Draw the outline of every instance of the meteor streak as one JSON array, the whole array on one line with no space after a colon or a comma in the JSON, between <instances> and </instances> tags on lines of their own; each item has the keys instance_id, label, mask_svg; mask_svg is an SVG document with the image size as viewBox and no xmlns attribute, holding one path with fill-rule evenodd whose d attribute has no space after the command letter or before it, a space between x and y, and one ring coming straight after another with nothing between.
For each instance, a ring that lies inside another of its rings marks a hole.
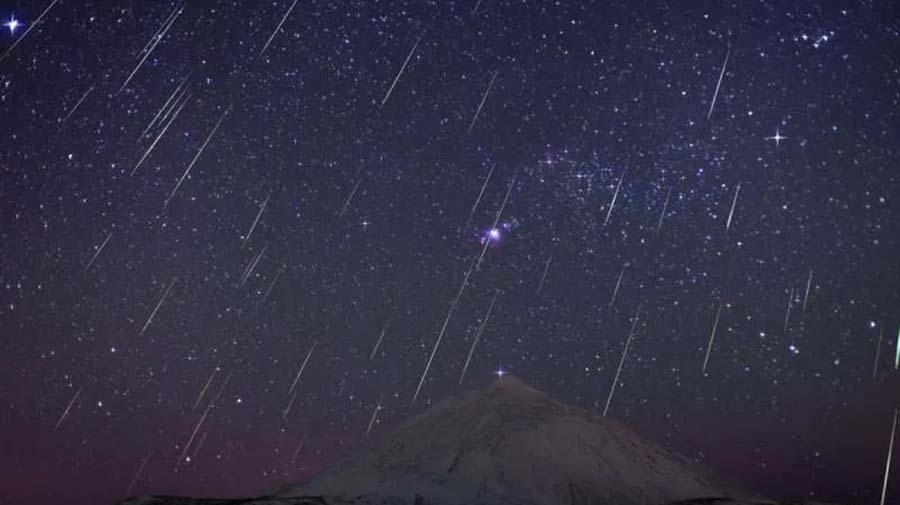
<instances>
[{"instance_id":1,"label":"meteor streak","mask_svg":"<svg viewBox=\"0 0 900 505\"><path fill-rule=\"evenodd\" d=\"M111 238L114 232L110 232L106 238L98 248L87 264L85 266L86 269L90 267L103 250Z\"/></svg>"},{"instance_id":2,"label":"meteor streak","mask_svg":"<svg viewBox=\"0 0 900 505\"><path fill-rule=\"evenodd\" d=\"M894 441L897 423L898 410L895 408L892 428L885 470L880 504L884 505L885 501L891 461L892 457L892 450L894 445Z\"/></svg>"},{"instance_id":3,"label":"meteor streak","mask_svg":"<svg viewBox=\"0 0 900 505\"><path fill-rule=\"evenodd\" d=\"M442 339L454 311L468 283L469 278L472 273L480 264L491 241L486 240L482 249L481 255L478 257L477 262L473 261L465 275L459 290L454 300L449 307L447 315L432 350L413 397L413 403L416 401ZM502 203L496 215L492 229L496 228L501 216L516 179L514 176L511 181Z\"/></svg>"},{"instance_id":4,"label":"meteor streak","mask_svg":"<svg viewBox=\"0 0 900 505\"><path fill-rule=\"evenodd\" d=\"M811 285L813 274L812 268L810 270L805 292L803 304L803 312L806 311Z\"/></svg>"},{"instance_id":5,"label":"meteor streak","mask_svg":"<svg viewBox=\"0 0 900 505\"><path fill-rule=\"evenodd\" d=\"M282 26L293 10L297 3L297 0L295 0L286 12L278 24L276 28L267 40L264 46L256 58L260 58L267 49L276 35L280 30Z\"/></svg>"},{"instance_id":6,"label":"meteor streak","mask_svg":"<svg viewBox=\"0 0 900 505\"><path fill-rule=\"evenodd\" d=\"M419 44L421 37L419 37L410 51L407 57L390 87L378 108L382 108L388 100L394 88L399 80L416 49Z\"/></svg>"},{"instance_id":7,"label":"meteor streak","mask_svg":"<svg viewBox=\"0 0 900 505\"><path fill-rule=\"evenodd\" d=\"M738 198L739 191L741 186L739 183L736 188L732 205L728 217L726 225L726 231L729 230L732 219Z\"/></svg>"},{"instance_id":8,"label":"meteor streak","mask_svg":"<svg viewBox=\"0 0 900 505\"><path fill-rule=\"evenodd\" d=\"M294 466L297 458L303 446L308 435L308 432L303 435L303 436L300 441L293 454L291 461L291 466Z\"/></svg>"},{"instance_id":9,"label":"meteor streak","mask_svg":"<svg viewBox=\"0 0 900 505\"><path fill-rule=\"evenodd\" d=\"M276 283L282 274L284 270L285 266L282 266L276 273L271 282L268 288L260 301L260 304L264 303L268 298L272 291Z\"/></svg>"},{"instance_id":10,"label":"meteor streak","mask_svg":"<svg viewBox=\"0 0 900 505\"><path fill-rule=\"evenodd\" d=\"M126 495L130 496L132 491L134 487L138 481L148 460L149 460L153 453L152 449L142 461L135 475L128 488Z\"/></svg>"},{"instance_id":11,"label":"meteor streak","mask_svg":"<svg viewBox=\"0 0 900 505\"><path fill-rule=\"evenodd\" d=\"M149 39L145 45L135 56L136 59L142 54L147 51L150 46L156 41L159 34L161 33L172 18L177 15L179 8L177 5L156 31L153 36Z\"/></svg>"},{"instance_id":12,"label":"meteor streak","mask_svg":"<svg viewBox=\"0 0 900 505\"><path fill-rule=\"evenodd\" d=\"M357 180L346 201L338 215L338 218L341 218L344 214L349 206L351 201L358 189L362 179L361 173L358 173Z\"/></svg>"},{"instance_id":13,"label":"meteor streak","mask_svg":"<svg viewBox=\"0 0 900 505\"><path fill-rule=\"evenodd\" d=\"M317 344L317 341L314 341L311 346L297 374L289 390L289 394L293 393L296 386Z\"/></svg>"},{"instance_id":14,"label":"meteor streak","mask_svg":"<svg viewBox=\"0 0 900 505\"><path fill-rule=\"evenodd\" d=\"M376 353L382 342L388 328L393 318L393 314L388 319L383 328L370 355L370 361L373 359Z\"/></svg>"},{"instance_id":15,"label":"meteor streak","mask_svg":"<svg viewBox=\"0 0 900 505\"><path fill-rule=\"evenodd\" d=\"M242 245L245 246L249 240L259 221L261 216L265 210L269 201L271 195L271 191L262 203L259 210L257 215L246 236Z\"/></svg>"},{"instance_id":16,"label":"meteor streak","mask_svg":"<svg viewBox=\"0 0 900 505\"><path fill-rule=\"evenodd\" d=\"M490 229L492 230L496 230L502 216L503 211L516 181L516 177L513 177L508 187L507 191L495 217L495 219ZM480 267L482 261L491 242L491 240L485 240L483 246L481 253L475 266L476 269ZM468 274L465 278L468 279Z\"/></svg>"},{"instance_id":17,"label":"meteor streak","mask_svg":"<svg viewBox=\"0 0 900 505\"><path fill-rule=\"evenodd\" d=\"M463 292L468 281L468 278L474 269L474 260L473 262L468 270L455 299L451 304L444 322L432 350L413 397L413 404L416 400L435 356L453 312Z\"/></svg>"},{"instance_id":18,"label":"meteor streak","mask_svg":"<svg viewBox=\"0 0 900 505\"><path fill-rule=\"evenodd\" d=\"M671 194L672 188L670 187L667 193L657 226L656 233L659 234L665 215Z\"/></svg>"},{"instance_id":19,"label":"meteor streak","mask_svg":"<svg viewBox=\"0 0 900 505\"><path fill-rule=\"evenodd\" d=\"M723 78L730 54L730 46L724 60L715 90L708 113L707 120L710 120L716 101Z\"/></svg>"},{"instance_id":20,"label":"meteor streak","mask_svg":"<svg viewBox=\"0 0 900 505\"><path fill-rule=\"evenodd\" d=\"M190 457L191 461L196 461L197 455L202 446L206 439L208 434L208 430L204 431L194 449Z\"/></svg>"},{"instance_id":21,"label":"meteor streak","mask_svg":"<svg viewBox=\"0 0 900 505\"><path fill-rule=\"evenodd\" d=\"M168 203L178 190L196 162L199 158L218 129L231 108L226 108L222 115L191 162L181 177L171 193L165 202L164 207L167 207Z\"/></svg>"},{"instance_id":22,"label":"meteor streak","mask_svg":"<svg viewBox=\"0 0 900 505\"><path fill-rule=\"evenodd\" d=\"M145 129L138 138L138 142L143 139L156 123L165 110L169 110L169 106L175 98L177 96L181 97L182 96L179 92L193 72L193 68L181 81ZM179 102L176 99L174 103ZM167 111L166 115L168 115Z\"/></svg>"},{"instance_id":23,"label":"meteor streak","mask_svg":"<svg viewBox=\"0 0 900 505\"><path fill-rule=\"evenodd\" d=\"M475 124L486 101L487 97L491 90L499 71L497 69L493 74L488 86L484 94L473 118L466 133L471 133L472 130Z\"/></svg>"},{"instance_id":24,"label":"meteor streak","mask_svg":"<svg viewBox=\"0 0 900 505\"><path fill-rule=\"evenodd\" d=\"M499 293L499 289L496 290L481 324L478 329L469 352L463 369L460 376L459 384L462 384L476 347L485 328L490 317L494 304Z\"/></svg>"},{"instance_id":25,"label":"meteor streak","mask_svg":"<svg viewBox=\"0 0 900 505\"><path fill-rule=\"evenodd\" d=\"M378 412L382 409L382 400L380 397L374 409L367 428L366 433L367 437L369 435L372 429L377 417Z\"/></svg>"},{"instance_id":26,"label":"meteor streak","mask_svg":"<svg viewBox=\"0 0 900 505\"><path fill-rule=\"evenodd\" d=\"M609 306L610 310L612 308L616 299L624 274L627 264L626 262L622 268L613 292Z\"/></svg>"},{"instance_id":27,"label":"meteor streak","mask_svg":"<svg viewBox=\"0 0 900 505\"><path fill-rule=\"evenodd\" d=\"M282 416L286 421L288 413L289 413L296 398L296 393L295 389L304 370L318 342L314 341L309 350L289 390L289 395L291 395L290 401L286 407L282 412Z\"/></svg>"},{"instance_id":28,"label":"meteor streak","mask_svg":"<svg viewBox=\"0 0 900 505\"><path fill-rule=\"evenodd\" d=\"M174 286L177 281L177 276L171 282L163 295L160 299L141 330L138 336L141 337L152 322L156 314L166 299L169 295Z\"/></svg>"},{"instance_id":29,"label":"meteor streak","mask_svg":"<svg viewBox=\"0 0 900 505\"><path fill-rule=\"evenodd\" d=\"M94 85L91 85L88 89L76 103L72 108L61 121L64 122L68 120L75 112L85 100L88 96L94 89Z\"/></svg>"},{"instance_id":30,"label":"meteor streak","mask_svg":"<svg viewBox=\"0 0 900 505\"><path fill-rule=\"evenodd\" d=\"M241 277L241 280L238 287L243 287L243 286L252 274L259 262L261 258L266 251L269 245L267 242L264 247L260 251L248 265Z\"/></svg>"},{"instance_id":31,"label":"meteor streak","mask_svg":"<svg viewBox=\"0 0 900 505\"><path fill-rule=\"evenodd\" d=\"M138 169L148 157L159 141L164 135L170 126L178 116L190 98L189 92L180 103L174 113L163 128L157 135L154 140L134 167L130 175L134 175Z\"/></svg>"},{"instance_id":32,"label":"meteor streak","mask_svg":"<svg viewBox=\"0 0 900 505\"><path fill-rule=\"evenodd\" d=\"M206 418L211 408L212 404L209 404L194 429L177 462L176 466L180 464L184 460L187 453L191 445L199 430Z\"/></svg>"},{"instance_id":33,"label":"meteor streak","mask_svg":"<svg viewBox=\"0 0 900 505\"><path fill-rule=\"evenodd\" d=\"M152 37L153 41L145 51L143 56L139 61L120 88L117 93L121 93L128 85L135 75L143 65L149 56L165 36L178 17L183 11L183 7L176 7L176 8L164 24L164 28Z\"/></svg>"},{"instance_id":34,"label":"meteor streak","mask_svg":"<svg viewBox=\"0 0 900 505\"><path fill-rule=\"evenodd\" d=\"M210 385L214 377L219 370L220 361L218 362L212 371L209 377L204 386L200 392L195 402L192 407L192 412L198 406Z\"/></svg>"},{"instance_id":35,"label":"meteor streak","mask_svg":"<svg viewBox=\"0 0 900 505\"><path fill-rule=\"evenodd\" d=\"M483 183L480 191L477 198L470 211L470 213L465 225L464 224L464 228L467 228L479 204L489 182L493 172L496 166L496 163L492 163L490 170Z\"/></svg>"},{"instance_id":36,"label":"meteor streak","mask_svg":"<svg viewBox=\"0 0 900 505\"><path fill-rule=\"evenodd\" d=\"M212 406L222 395L226 389L233 375L234 371L235 370L231 370L223 383L220 387L218 391L211 401L209 406Z\"/></svg>"},{"instance_id":37,"label":"meteor streak","mask_svg":"<svg viewBox=\"0 0 900 505\"><path fill-rule=\"evenodd\" d=\"M723 307L724 299L719 301L720 303L716 315L709 342L705 357L703 364L702 370L705 376L708 361L716 333L719 320L721 313Z\"/></svg>"},{"instance_id":38,"label":"meteor streak","mask_svg":"<svg viewBox=\"0 0 900 505\"><path fill-rule=\"evenodd\" d=\"M604 222L604 227L608 222L610 217L617 199L621 186L625 176L626 172L624 169L622 173L619 180L611 202Z\"/></svg>"},{"instance_id":39,"label":"meteor streak","mask_svg":"<svg viewBox=\"0 0 900 505\"><path fill-rule=\"evenodd\" d=\"M539 294L545 281L546 277L548 273L551 262L553 258L552 253L548 258L545 264L545 267L535 294Z\"/></svg>"},{"instance_id":40,"label":"meteor streak","mask_svg":"<svg viewBox=\"0 0 900 505\"><path fill-rule=\"evenodd\" d=\"M57 430L63 421L67 416L70 410L77 400L81 393L82 389L83 388L79 388L76 392L64 411L58 420L54 428L54 431Z\"/></svg>"},{"instance_id":41,"label":"meteor streak","mask_svg":"<svg viewBox=\"0 0 900 505\"><path fill-rule=\"evenodd\" d=\"M50 9L56 5L59 0L53 0L38 17L33 23L31 23L24 33L6 50L0 58L0 63L2 63L22 40L29 34L31 30L40 24Z\"/></svg>"},{"instance_id":42,"label":"meteor streak","mask_svg":"<svg viewBox=\"0 0 900 505\"><path fill-rule=\"evenodd\" d=\"M788 329L789 319L790 314L793 300L794 296L794 290L793 286L790 290L789 296L787 304L785 320L784 321L784 332L786 333Z\"/></svg>"},{"instance_id":43,"label":"meteor streak","mask_svg":"<svg viewBox=\"0 0 900 505\"><path fill-rule=\"evenodd\" d=\"M629 349L630 343L633 337L638 318L639 312L641 308L640 304L635 313L632 326L627 337L625 346L612 384L610 392L607 399L603 413L603 417L606 417L621 371Z\"/></svg>"},{"instance_id":44,"label":"meteor streak","mask_svg":"<svg viewBox=\"0 0 900 505\"><path fill-rule=\"evenodd\" d=\"M184 87L176 97L172 104L164 110L162 115L156 124L156 126L165 122L176 108L176 106L180 100L189 94L190 87L189 85ZM140 140L138 138L138 143Z\"/></svg>"}]
</instances>

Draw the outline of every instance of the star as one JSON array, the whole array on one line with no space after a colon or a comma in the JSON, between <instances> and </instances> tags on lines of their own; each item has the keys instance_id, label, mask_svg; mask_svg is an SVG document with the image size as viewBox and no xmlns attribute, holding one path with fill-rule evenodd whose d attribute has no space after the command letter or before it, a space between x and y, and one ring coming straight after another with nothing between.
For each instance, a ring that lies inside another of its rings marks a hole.
<instances>
[{"instance_id":1,"label":"star","mask_svg":"<svg viewBox=\"0 0 900 505\"><path fill-rule=\"evenodd\" d=\"M503 369L501 365L494 373L498 378L499 379L508 373L504 370Z\"/></svg>"},{"instance_id":2,"label":"star","mask_svg":"<svg viewBox=\"0 0 900 505\"><path fill-rule=\"evenodd\" d=\"M484 230L481 234L479 241L482 244L498 244L502 237L502 232L499 227L495 227Z\"/></svg>"},{"instance_id":3,"label":"star","mask_svg":"<svg viewBox=\"0 0 900 505\"><path fill-rule=\"evenodd\" d=\"M22 25L21 24L13 15L8 22L7 20L7 22L3 24L9 29L11 34L14 35L17 28L18 28Z\"/></svg>"},{"instance_id":4,"label":"star","mask_svg":"<svg viewBox=\"0 0 900 505\"><path fill-rule=\"evenodd\" d=\"M776 133L774 136L766 137L766 140L774 140L776 143L776 148L780 145L780 141L783 140L787 139L787 137L781 136L779 131L780 130L776 129Z\"/></svg>"}]
</instances>

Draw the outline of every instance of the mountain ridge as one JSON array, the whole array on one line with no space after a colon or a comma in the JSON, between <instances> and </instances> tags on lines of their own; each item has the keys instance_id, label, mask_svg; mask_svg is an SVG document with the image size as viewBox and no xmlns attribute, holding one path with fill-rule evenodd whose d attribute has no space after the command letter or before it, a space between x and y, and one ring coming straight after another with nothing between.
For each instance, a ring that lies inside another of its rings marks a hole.
<instances>
[{"instance_id":1,"label":"mountain ridge","mask_svg":"<svg viewBox=\"0 0 900 505\"><path fill-rule=\"evenodd\" d=\"M282 487L261 497L235 500L190 499L174 497L145 498L119 502L123 505L464 505L751 505L775 504L732 489L693 462L639 436L624 423L560 401L508 374L483 387L461 391L444 399L385 434L368 441L353 454L308 481Z\"/></svg>"},{"instance_id":2,"label":"mountain ridge","mask_svg":"<svg viewBox=\"0 0 900 505\"><path fill-rule=\"evenodd\" d=\"M619 503L658 503L702 496L728 496L737 494L725 486L715 482L684 458L676 457L660 446L644 441L622 423L561 402L508 374L483 388L460 392L445 399L399 426L388 436L372 442L359 452L306 483L281 490L285 496L320 495L352 497L365 495L413 497L417 495L437 503L510 503L552 505L582 501L613 500Z\"/></svg>"}]
</instances>

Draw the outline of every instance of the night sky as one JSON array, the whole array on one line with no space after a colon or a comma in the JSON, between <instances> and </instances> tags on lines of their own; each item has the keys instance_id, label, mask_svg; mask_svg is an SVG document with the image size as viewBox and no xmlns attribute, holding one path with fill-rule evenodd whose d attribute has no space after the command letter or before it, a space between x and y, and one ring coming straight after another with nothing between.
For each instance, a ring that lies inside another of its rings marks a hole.
<instances>
[{"instance_id":1,"label":"night sky","mask_svg":"<svg viewBox=\"0 0 900 505\"><path fill-rule=\"evenodd\" d=\"M567 403L603 412L620 361L623 367L607 414L751 490L776 498L810 498L874 503L879 500L900 375L894 368L900 309L900 146L900 7L890 2L689 2L339 1L0 1L0 494L10 503L104 503L131 494L243 495L306 479L359 446L378 406L374 437L463 388L485 386L502 369ZM900 499L899 476L888 483L888 501ZM463 384L459 376L478 337Z\"/></svg>"}]
</instances>

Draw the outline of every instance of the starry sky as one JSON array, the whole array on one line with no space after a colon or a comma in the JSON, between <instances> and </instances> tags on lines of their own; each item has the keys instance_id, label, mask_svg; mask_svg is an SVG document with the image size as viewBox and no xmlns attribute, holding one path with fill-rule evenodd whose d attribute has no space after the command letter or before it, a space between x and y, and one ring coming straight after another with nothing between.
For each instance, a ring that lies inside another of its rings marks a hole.
<instances>
[{"instance_id":1,"label":"starry sky","mask_svg":"<svg viewBox=\"0 0 900 505\"><path fill-rule=\"evenodd\" d=\"M0 2L0 466L0 495L11 503L102 503L131 494L243 495L306 479L374 437L462 388L485 386L502 369L564 401L623 420L643 435L769 497L875 502L880 496L900 372L895 371L900 304L898 135L900 96L900 8L890 2L559 2L496 0L434 1L30 1ZM890 479L887 495L900 496L900 479Z\"/></svg>"}]
</instances>

